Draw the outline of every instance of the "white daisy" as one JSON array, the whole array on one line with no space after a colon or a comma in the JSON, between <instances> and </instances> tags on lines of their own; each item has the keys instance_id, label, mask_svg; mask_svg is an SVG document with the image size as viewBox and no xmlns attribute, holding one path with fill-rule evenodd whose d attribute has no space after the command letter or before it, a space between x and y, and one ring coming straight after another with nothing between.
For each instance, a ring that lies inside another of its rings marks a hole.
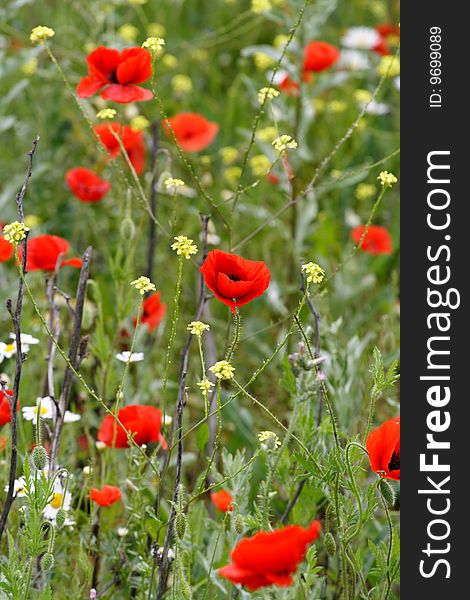
<instances>
[{"instance_id":1,"label":"white daisy","mask_svg":"<svg viewBox=\"0 0 470 600\"><path fill-rule=\"evenodd\" d=\"M68 490L64 495L64 489L58 477L54 481L53 495L51 496L49 504L44 508L43 513L44 518L54 523L56 518L57 512L61 507L66 512L70 509L72 496ZM74 525L73 521L67 518L64 525Z\"/></svg>"},{"instance_id":2,"label":"white daisy","mask_svg":"<svg viewBox=\"0 0 470 600\"><path fill-rule=\"evenodd\" d=\"M389 113L390 112L390 108L388 104L376 102L375 100L371 100L368 104L366 109L366 113L374 115L384 115Z\"/></svg>"},{"instance_id":3,"label":"white daisy","mask_svg":"<svg viewBox=\"0 0 470 600\"><path fill-rule=\"evenodd\" d=\"M352 48L368 50L374 48L380 41L380 35L374 28L360 26L358 27L354 27L347 29L345 34L341 40L342 45Z\"/></svg>"},{"instance_id":4,"label":"white daisy","mask_svg":"<svg viewBox=\"0 0 470 600\"><path fill-rule=\"evenodd\" d=\"M11 358L15 353L16 355L16 344L14 343L5 344L4 342L0 342L0 364L2 363L5 358Z\"/></svg>"},{"instance_id":5,"label":"white daisy","mask_svg":"<svg viewBox=\"0 0 470 600\"><path fill-rule=\"evenodd\" d=\"M14 497L25 497L26 495L26 481L24 477L25 476L21 476L17 479L15 479L14 486ZM7 492L9 488L9 487L8 483L5 487L5 491Z\"/></svg>"},{"instance_id":6,"label":"white daisy","mask_svg":"<svg viewBox=\"0 0 470 600\"><path fill-rule=\"evenodd\" d=\"M144 353L140 352L135 352L126 351L116 354L116 359L117 359L122 362L127 363L139 362L143 360L144 360Z\"/></svg>"},{"instance_id":7,"label":"white daisy","mask_svg":"<svg viewBox=\"0 0 470 600\"><path fill-rule=\"evenodd\" d=\"M369 61L367 55L363 52L353 49L346 49L341 52L340 58L338 62L338 66L347 70L353 71L360 70L364 70L369 68Z\"/></svg>"},{"instance_id":8,"label":"white daisy","mask_svg":"<svg viewBox=\"0 0 470 600\"><path fill-rule=\"evenodd\" d=\"M22 352L26 352L25 353L29 351L31 345L35 345L39 343L38 339L29 334L23 333L21 333L20 336L21 340ZM16 340L16 336L13 332L9 334L10 339ZM16 349L16 342L13 342L15 346Z\"/></svg>"},{"instance_id":9,"label":"white daisy","mask_svg":"<svg viewBox=\"0 0 470 600\"><path fill-rule=\"evenodd\" d=\"M36 406L23 407L22 410L23 418L30 421L36 421L38 410L40 411L40 415L42 419L54 419L56 415L56 408L53 400L49 397L45 397L41 398L38 398L36 402ZM82 418L79 414L73 413L70 411L66 411L64 415L64 423L69 423L78 421Z\"/></svg>"}]
</instances>

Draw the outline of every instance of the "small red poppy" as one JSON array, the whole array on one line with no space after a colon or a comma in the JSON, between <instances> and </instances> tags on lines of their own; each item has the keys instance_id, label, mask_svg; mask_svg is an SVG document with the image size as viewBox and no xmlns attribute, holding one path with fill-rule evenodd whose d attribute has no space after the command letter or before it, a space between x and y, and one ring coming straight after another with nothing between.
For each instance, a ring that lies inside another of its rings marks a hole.
<instances>
[{"instance_id":1,"label":"small red poppy","mask_svg":"<svg viewBox=\"0 0 470 600\"><path fill-rule=\"evenodd\" d=\"M108 182L102 179L92 171L86 168L78 167L67 171L65 179L73 194L82 202L97 202L101 200L111 188L111 184Z\"/></svg>"},{"instance_id":2,"label":"small red poppy","mask_svg":"<svg viewBox=\"0 0 470 600\"><path fill-rule=\"evenodd\" d=\"M386 23L374 27L380 36L380 41L371 49L381 55L388 55L391 53L388 41L390 37L400 38L400 27L396 25Z\"/></svg>"},{"instance_id":3,"label":"small red poppy","mask_svg":"<svg viewBox=\"0 0 470 600\"><path fill-rule=\"evenodd\" d=\"M394 480L400 480L400 417L396 417L386 421L380 426L372 431L369 435L366 442L366 446L372 470L380 475L380 476Z\"/></svg>"},{"instance_id":4,"label":"small red poppy","mask_svg":"<svg viewBox=\"0 0 470 600\"><path fill-rule=\"evenodd\" d=\"M120 151L120 145L113 132L119 137L132 165L138 175L142 174L145 168L146 154L146 148L142 131L137 131L126 125L123 126L118 123L95 125L94 130L109 153L111 159L119 155Z\"/></svg>"},{"instance_id":5,"label":"small red poppy","mask_svg":"<svg viewBox=\"0 0 470 600\"><path fill-rule=\"evenodd\" d=\"M236 255L217 250L211 250L200 269L204 277L205 283L215 296L230 308L235 316L237 307L241 306L262 295L269 285L270 279L270 272L266 264L262 261L256 261L248 260Z\"/></svg>"},{"instance_id":6,"label":"small red poppy","mask_svg":"<svg viewBox=\"0 0 470 600\"><path fill-rule=\"evenodd\" d=\"M120 500L122 496L122 494L119 488L115 486L107 485L103 485L101 490L94 488L91 489L90 497L92 501L97 503L100 507L109 506Z\"/></svg>"},{"instance_id":7,"label":"small red poppy","mask_svg":"<svg viewBox=\"0 0 470 600\"><path fill-rule=\"evenodd\" d=\"M97 441L103 441L108 447L124 448L128 448L128 439L126 431L134 435L132 439L139 445L155 442L159 442L163 448L168 448L167 444L160 432L162 421L162 412L155 407L147 405L129 405L119 410L117 416L123 426L118 425L113 416L109 415L104 418L98 433Z\"/></svg>"},{"instance_id":8,"label":"small red poppy","mask_svg":"<svg viewBox=\"0 0 470 600\"><path fill-rule=\"evenodd\" d=\"M162 320L166 311L166 304L161 302L159 292L155 292L147 297L143 302L142 313L140 323L147 324L149 333L155 330ZM134 319L134 326L136 323L136 319Z\"/></svg>"},{"instance_id":9,"label":"small red poppy","mask_svg":"<svg viewBox=\"0 0 470 600\"><path fill-rule=\"evenodd\" d=\"M221 490L217 492L211 492L210 496L213 503L219 510L223 512L232 511L233 496L225 490Z\"/></svg>"},{"instance_id":10,"label":"small red poppy","mask_svg":"<svg viewBox=\"0 0 470 600\"><path fill-rule=\"evenodd\" d=\"M219 126L217 123L208 121L204 116L196 113L180 113L168 119L170 125L176 139L181 148L187 152L197 152L203 150L210 145L216 136L219 130ZM162 125L168 137L172 138L167 122L163 119Z\"/></svg>"},{"instance_id":11,"label":"small red poppy","mask_svg":"<svg viewBox=\"0 0 470 600\"><path fill-rule=\"evenodd\" d=\"M362 242L361 249L373 255L386 254L391 254L393 249L392 239L387 229L381 226L373 225L369 225L367 232ZM358 245L367 227L364 224L353 229L351 235L353 239Z\"/></svg>"},{"instance_id":12,"label":"small red poppy","mask_svg":"<svg viewBox=\"0 0 470 600\"><path fill-rule=\"evenodd\" d=\"M43 270L48 271L54 271L60 254L65 256L69 249L69 242L59 236L51 235L42 235L27 240L27 250L26 271L33 271ZM77 268L81 268L82 262L80 258L73 258L61 261L61 268L65 266L72 266ZM22 246L18 246L18 250L19 260L22 261Z\"/></svg>"},{"instance_id":13,"label":"small red poppy","mask_svg":"<svg viewBox=\"0 0 470 600\"><path fill-rule=\"evenodd\" d=\"M8 260L12 257L14 252L14 248L13 245L2 237L0 237L0 262L4 262Z\"/></svg>"},{"instance_id":14,"label":"small red poppy","mask_svg":"<svg viewBox=\"0 0 470 600\"><path fill-rule=\"evenodd\" d=\"M286 74L280 81L277 85L279 89L288 95L293 96L297 96L299 92L299 85L296 81L291 78Z\"/></svg>"},{"instance_id":15,"label":"small red poppy","mask_svg":"<svg viewBox=\"0 0 470 600\"><path fill-rule=\"evenodd\" d=\"M0 426L2 426L10 422L11 422L11 412L9 400L9 396L12 397L13 391L9 389L4 390L0 389ZM19 411L20 403L18 399L17 406L17 412Z\"/></svg>"},{"instance_id":16,"label":"small red poppy","mask_svg":"<svg viewBox=\"0 0 470 600\"><path fill-rule=\"evenodd\" d=\"M304 51L304 60L303 69L304 73L315 72L320 72L329 68L339 59L340 53L338 48L326 42L320 41L314 41L307 45Z\"/></svg>"},{"instance_id":17,"label":"small red poppy","mask_svg":"<svg viewBox=\"0 0 470 600\"><path fill-rule=\"evenodd\" d=\"M88 69L89 75L82 78L77 87L77 95L82 98L87 98L95 94L106 86L100 95L103 99L123 103L128 103L138 101L146 101L153 98L153 92L137 85L148 80L152 73L152 65L151 54L144 48L134 47L125 49L121 52L115 49L100 46L87 56Z\"/></svg>"},{"instance_id":18,"label":"small red poppy","mask_svg":"<svg viewBox=\"0 0 470 600\"><path fill-rule=\"evenodd\" d=\"M293 584L292 576L295 572L299 564L305 557L308 545L317 539L320 532L320 521L314 521L307 529L294 525L285 527L269 532L260 532L249 538L242 539L235 547L231 554L232 563L218 570L219 575L237 584L241 584L253 591L266 586L277 585L283 587Z\"/></svg>"}]
</instances>

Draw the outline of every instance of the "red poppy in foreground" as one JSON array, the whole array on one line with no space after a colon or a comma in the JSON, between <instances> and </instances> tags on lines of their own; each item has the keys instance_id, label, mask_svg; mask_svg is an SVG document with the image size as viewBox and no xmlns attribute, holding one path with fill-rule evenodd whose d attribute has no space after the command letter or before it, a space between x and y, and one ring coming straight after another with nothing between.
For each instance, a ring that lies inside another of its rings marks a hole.
<instances>
[{"instance_id":1,"label":"red poppy in foreground","mask_svg":"<svg viewBox=\"0 0 470 600\"><path fill-rule=\"evenodd\" d=\"M213 503L220 511L224 512L231 511L232 509L233 498L230 493L225 490L221 490L217 492L211 492L210 496Z\"/></svg>"},{"instance_id":2,"label":"red poppy in foreground","mask_svg":"<svg viewBox=\"0 0 470 600\"><path fill-rule=\"evenodd\" d=\"M89 75L81 79L77 87L77 95L82 98L87 98L95 94L106 86L106 89L99 95L106 100L110 100L120 103L128 103L138 101L146 101L153 98L152 92L137 85L148 80L152 73L151 55L146 49L138 47L128 48L120 52L115 49L100 46L87 56L88 69Z\"/></svg>"},{"instance_id":3,"label":"red poppy in foreground","mask_svg":"<svg viewBox=\"0 0 470 600\"><path fill-rule=\"evenodd\" d=\"M120 490L118 487L109 485L103 485L102 489L92 488L90 495L91 500L97 504L102 507L111 505L120 500L122 495Z\"/></svg>"},{"instance_id":4,"label":"red poppy in foreground","mask_svg":"<svg viewBox=\"0 0 470 600\"><path fill-rule=\"evenodd\" d=\"M13 396L13 391L8 389L4 391L0 389L0 426L2 426L10 422L11 422L11 411L10 407L9 398ZM17 412L19 411L20 403L18 399L17 406Z\"/></svg>"},{"instance_id":5,"label":"red poppy in foreground","mask_svg":"<svg viewBox=\"0 0 470 600\"><path fill-rule=\"evenodd\" d=\"M65 256L69 250L69 245L68 241L58 236L52 235L43 235L27 240L27 248L26 271L33 271L43 270L48 271L54 271L56 267L57 261L60 255ZM61 262L61 268L65 266L72 266L76 268L81 268L82 262L80 258L71 258ZM18 252L20 263L22 259L22 246L18 246Z\"/></svg>"},{"instance_id":6,"label":"red poppy in foreground","mask_svg":"<svg viewBox=\"0 0 470 600\"><path fill-rule=\"evenodd\" d=\"M260 532L249 538L242 539L235 547L231 554L232 563L218 570L219 575L230 580L232 583L245 585L249 589L253 591L265 586L276 585L283 587L293 584L292 576L295 572L299 564L305 557L308 545L317 539L320 532L320 525L319 521L315 521L306 529L295 525L286 527L270 532Z\"/></svg>"},{"instance_id":7,"label":"red poppy in foreground","mask_svg":"<svg viewBox=\"0 0 470 600\"><path fill-rule=\"evenodd\" d=\"M130 434L134 434L133 439L137 445L159 442L163 448L168 448L167 444L160 432L162 421L162 412L158 409L152 406L144 405L129 405L119 410L117 415L123 427L117 423L113 416L109 415L105 417L99 430L97 440L104 442L108 447L123 448L129 447L128 437L126 431Z\"/></svg>"},{"instance_id":8,"label":"red poppy in foreground","mask_svg":"<svg viewBox=\"0 0 470 600\"><path fill-rule=\"evenodd\" d=\"M111 188L111 184L108 182L102 179L92 171L86 168L78 167L67 171L65 179L72 193L82 202L97 202L101 200Z\"/></svg>"},{"instance_id":9,"label":"red poppy in foreground","mask_svg":"<svg viewBox=\"0 0 470 600\"><path fill-rule=\"evenodd\" d=\"M392 239L387 229L381 226L373 225L369 225L367 232L361 244L361 249L373 255L386 254L391 254L393 249ZM353 229L351 235L353 239L358 245L366 229L364 224Z\"/></svg>"},{"instance_id":10,"label":"red poppy in foreground","mask_svg":"<svg viewBox=\"0 0 470 600\"><path fill-rule=\"evenodd\" d=\"M10 259L14 253L14 249L13 245L2 237L0 237L0 262L4 262Z\"/></svg>"},{"instance_id":11,"label":"red poppy in foreground","mask_svg":"<svg viewBox=\"0 0 470 600\"><path fill-rule=\"evenodd\" d=\"M400 417L396 417L385 422L380 426L372 431L367 438L366 446L372 470L380 475L380 476L394 480L400 480Z\"/></svg>"},{"instance_id":12,"label":"red poppy in foreground","mask_svg":"<svg viewBox=\"0 0 470 600\"><path fill-rule=\"evenodd\" d=\"M187 152L197 152L203 150L210 145L216 136L219 130L219 126L217 123L208 121L204 116L196 113L181 113L168 119L170 125L176 139L181 148ZM171 139L172 135L168 126L166 120L162 120L162 125L168 137Z\"/></svg>"},{"instance_id":13,"label":"red poppy in foreground","mask_svg":"<svg viewBox=\"0 0 470 600\"><path fill-rule=\"evenodd\" d=\"M145 168L146 154L146 150L142 131L137 131L126 125L123 126L117 123L96 125L94 130L109 153L111 158L117 157L120 152L120 145L114 134L119 137L132 165L138 175L142 174Z\"/></svg>"},{"instance_id":14,"label":"red poppy in foreground","mask_svg":"<svg viewBox=\"0 0 470 600\"><path fill-rule=\"evenodd\" d=\"M241 306L262 295L269 285L270 279L270 272L266 264L262 261L256 261L248 260L236 255L217 250L211 250L200 269L204 277L205 283L215 296L230 308L236 316L236 307Z\"/></svg>"},{"instance_id":15,"label":"red poppy in foreground","mask_svg":"<svg viewBox=\"0 0 470 600\"><path fill-rule=\"evenodd\" d=\"M166 304L161 302L159 292L155 292L147 297L143 302L142 313L140 323L147 324L149 333L155 330L162 320L166 311ZM134 326L136 323L136 319L134 319Z\"/></svg>"},{"instance_id":16,"label":"red poppy in foreground","mask_svg":"<svg viewBox=\"0 0 470 600\"><path fill-rule=\"evenodd\" d=\"M307 45L304 51L304 60L303 69L304 73L316 72L320 72L329 68L339 59L340 53L338 48L326 42L320 41L314 41Z\"/></svg>"}]
</instances>

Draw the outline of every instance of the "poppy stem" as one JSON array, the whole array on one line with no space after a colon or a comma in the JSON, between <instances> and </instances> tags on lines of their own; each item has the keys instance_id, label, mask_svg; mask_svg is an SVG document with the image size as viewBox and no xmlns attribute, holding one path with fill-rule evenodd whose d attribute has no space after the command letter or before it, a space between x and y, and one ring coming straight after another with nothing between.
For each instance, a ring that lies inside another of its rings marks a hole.
<instances>
[{"instance_id":1,"label":"poppy stem","mask_svg":"<svg viewBox=\"0 0 470 600\"><path fill-rule=\"evenodd\" d=\"M241 318L239 308L235 306L236 313L234 321L234 333L231 344L229 348L225 359L229 362L239 342L241 330Z\"/></svg>"}]
</instances>

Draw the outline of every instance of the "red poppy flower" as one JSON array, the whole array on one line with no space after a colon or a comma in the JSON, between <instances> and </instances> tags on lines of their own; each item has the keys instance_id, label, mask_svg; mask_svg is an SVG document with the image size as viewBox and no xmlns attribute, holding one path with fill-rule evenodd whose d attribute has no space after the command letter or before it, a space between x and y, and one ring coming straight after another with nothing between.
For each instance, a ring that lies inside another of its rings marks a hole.
<instances>
[{"instance_id":1,"label":"red poppy flower","mask_svg":"<svg viewBox=\"0 0 470 600\"><path fill-rule=\"evenodd\" d=\"M126 431L134 435L132 439L139 445L155 442L161 443L162 447L167 448L167 444L160 432L162 420L162 412L158 409L152 406L144 405L129 405L119 410L118 417L123 426L118 425L113 416L109 415L105 417L99 430L97 440L104 442L108 447L124 448L128 448L128 439Z\"/></svg>"},{"instance_id":2,"label":"red poppy flower","mask_svg":"<svg viewBox=\"0 0 470 600\"><path fill-rule=\"evenodd\" d=\"M307 45L304 51L304 58L303 71L308 73L311 72L320 72L329 68L339 59L340 53L338 48L326 42L320 41L314 41Z\"/></svg>"},{"instance_id":3,"label":"red poppy flower","mask_svg":"<svg viewBox=\"0 0 470 600\"><path fill-rule=\"evenodd\" d=\"M374 27L380 36L380 41L371 49L381 55L388 55L391 53L388 41L390 37L400 38L400 28L398 25L394 25L387 23Z\"/></svg>"},{"instance_id":4,"label":"red poppy flower","mask_svg":"<svg viewBox=\"0 0 470 600\"><path fill-rule=\"evenodd\" d=\"M386 421L380 426L372 431L367 438L366 446L372 470L383 477L395 480L400 480L400 416Z\"/></svg>"},{"instance_id":5,"label":"red poppy flower","mask_svg":"<svg viewBox=\"0 0 470 600\"><path fill-rule=\"evenodd\" d=\"M204 116L196 113L180 113L168 119L168 121L179 145L187 152L197 152L203 150L212 143L219 130L219 126L217 123L208 121ZM162 120L162 125L168 137L173 138L168 126L166 120Z\"/></svg>"},{"instance_id":6,"label":"red poppy flower","mask_svg":"<svg viewBox=\"0 0 470 600\"><path fill-rule=\"evenodd\" d=\"M160 292L155 292L146 298L143 303L142 315L140 321L143 324L147 324L149 333L151 333L159 324L165 315L166 309L166 304L160 301ZM136 323L136 319L134 319L134 326Z\"/></svg>"},{"instance_id":7,"label":"red poppy flower","mask_svg":"<svg viewBox=\"0 0 470 600\"><path fill-rule=\"evenodd\" d=\"M292 585L292 576L295 572L299 564L305 557L307 546L318 538L321 524L316 520L307 529L295 525L286 527L270 532L260 532L249 538L242 539L235 547L231 554L231 564L219 569L218 574L233 582L244 585L249 589L253 591L265 586L276 585L283 587Z\"/></svg>"},{"instance_id":8,"label":"red poppy flower","mask_svg":"<svg viewBox=\"0 0 470 600\"><path fill-rule=\"evenodd\" d=\"M368 229L361 246L361 249L373 255L386 254L391 254L393 249L391 236L387 229L381 226L373 225L369 225ZM364 224L353 229L351 236L355 242L359 243L363 235L366 228Z\"/></svg>"},{"instance_id":9,"label":"red poppy flower","mask_svg":"<svg viewBox=\"0 0 470 600\"><path fill-rule=\"evenodd\" d=\"M54 271L56 266L59 255L65 256L69 249L69 242L59 236L51 235L42 235L27 240L27 250L26 271L33 271L43 270L48 271ZM82 262L80 258L74 258L61 261L61 268L65 266L72 266L77 268L81 268ZM18 246L18 254L21 262L22 257L22 246Z\"/></svg>"},{"instance_id":10,"label":"red poppy flower","mask_svg":"<svg viewBox=\"0 0 470 600\"><path fill-rule=\"evenodd\" d=\"M91 489L90 497L92 501L97 503L101 507L105 506L109 506L116 502L120 500L122 495L120 490L118 487L109 485L103 485L102 489L100 490L96 488Z\"/></svg>"},{"instance_id":11,"label":"red poppy flower","mask_svg":"<svg viewBox=\"0 0 470 600\"><path fill-rule=\"evenodd\" d=\"M236 316L236 307L241 306L262 295L269 285L270 279L270 272L265 262L248 260L236 255L217 250L211 250L200 269L203 275L206 284L216 297L228 306Z\"/></svg>"},{"instance_id":12,"label":"red poppy flower","mask_svg":"<svg viewBox=\"0 0 470 600\"><path fill-rule=\"evenodd\" d=\"M108 182L102 179L92 171L86 168L78 167L67 171L65 178L73 194L82 202L96 202L101 200L111 188L111 184Z\"/></svg>"},{"instance_id":13,"label":"red poppy flower","mask_svg":"<svg viewBox=\"0 0 470 600\"><path fill-rule=\"evenodd\" d=\"M280 182L280 178L274 173L270 172L267 176L268 181L272 184L274 185L278 185Z\"/></svg>"},{"instance_id":14,"label":"red poppy flower","mask_svg":"<svg viewBox=\"0 0 470 600\"><path fill-rule=\"evenodd\" d=\"M113 132L120 138L128 156L130 161L138 175L142 174L145 168L146 154L146 150L142 131L137 131L126 125L123 126L117 123L96 125L94 130L109 153L111 158L118 156L120 152L120 145Z\"/></svg>"},{"instance_id":15,"label":"red poppy flower","mask_svg":"<svg viewBox=\"0 0 470 600\"><path fill-rule=\"evenodd\" d=\"M14 253L14 249L13 245L2 237L0 237L0 262L4 262L10 259Z\"/></svg>"},{"instance_id":16,"label":"red poppy flower","mask_svg":"<svg viewBox=\"0 0 470 600\"><path fill-rule=\"evenodd\" d=\"M277 83L277 87L282 91L288 95L293 96L297 96L299 91L299 85L296 81L289 77L289 75L285 75L285 77L281 79L279 83Z\"/></svg>"},{"instance_id":17,"label":"red poppy flower","mask_svg":"<svg viewBox=\"0 0 470 600\"><path fill-rule=\"evenodd\" d=\"M145 82L152 74L151 54L144 48L136 47L124 49L121 53L115 49L100 46L87 56L88 69L89 75L81 79L77 87L77 95L82 98L87 98L93 95L106 86L105 90L100 94L103 99L110 100L120 103L128 103L138 101L146 101L153 98L153 92L136 85Z\"/></svg>"},{"instance_id":18,"label":"red poppy flower","mask_svg":"<svg viewBox=\"0 0 470 600\"><path fill-rule=\"evenodd\" d=\"M2 426L10 422L11 422L11 413L9 401L9 396L11 397L13 395L13 391L8 389L4 391L0 389L0 426ZM18 399L17 406L17 412L19 411L20 403Z\"/></svg>"},{"instance_id":19,"label":"red poppy flower","mask_svg":"<svg viewBox=\"0 0 470 600\"><path fill-rule=\"evenodd\" d=\"M230 493L225 490L221 490L217 492L211 492L210 496L213 503L219 510L223 512L232 511L232 506L233 498Z\"/></svg>"}]
</instances>

